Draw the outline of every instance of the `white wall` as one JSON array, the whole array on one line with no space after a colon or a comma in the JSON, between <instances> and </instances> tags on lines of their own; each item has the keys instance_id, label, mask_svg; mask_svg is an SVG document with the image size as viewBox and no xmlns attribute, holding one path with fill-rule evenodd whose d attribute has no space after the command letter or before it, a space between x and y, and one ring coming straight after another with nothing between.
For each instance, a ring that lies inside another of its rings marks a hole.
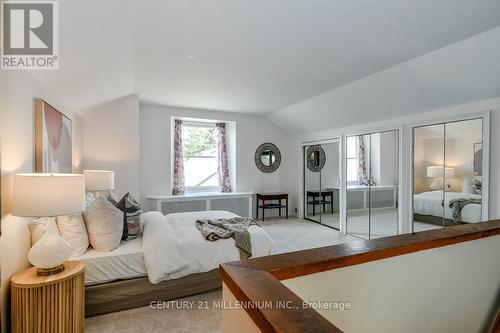
<instances>
[{"instance_id":1,"label":"white wall","mask_svg":"<svg viewBox=\"0 0 500 333\"><path fill-rule=\"evenodd\" d=\"M24 172L34 172L34 97L41 97L72 119L73 145L73 156L74 172L81 172L82 134L82 123L79 117L59 103L59 99L38 83L27 71L1 71L0 80L0 142L1 164L1 222L0 253L2 253L1 262L1 297L2 319L2 331L6 331L9 290L10 286L10 277L16 272L26 268L29 264L27 260L27 252L30 246L30 242L27 224L29 219L10 216L11 204L12 178L14 174Z\"/></svg>"},{"instance_id":2,"label":"white wall","mask_svg":"<svg viewBox=\"0 0 500 333\"><path fill-rule=\"evenodd\" d=\"M140 192L139 170L140 166L139 104L138 96L132 94L111 101L82 111L83 125L83 169L92 169L111 170L115 172L115 193L119 198L129 192L138 199Z\"/></svg>"},{"instance_id":3,"label":"white wall","mask_svg":"<svg viewBox=\"0 0 500 333\"><path fill-rule=\"evenodd\" d=\"M229 306L228 309L223 309L222 317L223 315L222 326L222 333L232 333L236 332L241 333L258 333L262 332L252 319L248 314L245 309L241 308L237 308L229 309ZM238 300L224 282L222 282L222 300L224 304L231 306L236 304L241 301Z\"/></svg>"},{"instance_id":4,"label":"white wall","mask_svg":"<svg viewBox=\"0 0 500 333\"><path fill-rule=\"evenodd\" d=\"M398 181L397 177L398 173L398 137L396 132L390 131L391 132L376 133L371 136L371 170L372 178L376 185L397 185Z\"/></svg>"},{"instance_id":5,"label":"white wall","mask_svg":"<svg viewBox=\"0 0 500 333\"><path fill-rule=\"evenodd\" d=\"M145 196L153 194L171 194L171 117L183 117L231 121L235 122L236 139L235 137L236 150L230 149L229 154L235 154L236 170L229 170L233 173L236 172L236 186L233 185L234 190L239 192L254 191L291 191L288 182L290 178L289 172L291 161L289 154L291 144L286 135L265 116L240 114L223 112L189 109L171 107L140 105L140 135L141 165L140 169L141 187L141 203L146 204ZM258 146L265 142L272 142L281 150L282 160L281 165L274 173L266 174L257 169L254 162L254 153Z\"/></svg>"},{"instance_id":6,"label":"white wall","mask_svg":"<svg viewBox=\"0 0 500 333\"><path fill-rule=\"evenodd\" d=\"M286 286L303 299L312 302L350 302L350 309L345 311L331 310L318 310L321 314L344 332L480 332L491 318L500 286L500 256L496 255L500 250L500 235L486 238L361 264L282 281Z\"/></svg>"},{"instance_id":7,"label":"white wall","mask_svg":"<svg viewBox=\"0 0 500 333\"><path fill-rule=\"evenodd\" d=\"M321 184L323 189L326 188L338 187L340 184L339 166L340 168L339 159L340 155L339 154L340 143L328 143L328 144L321 145L325 152L326 160L324 168L321 171Z\"/></svg>"}]
</instances>

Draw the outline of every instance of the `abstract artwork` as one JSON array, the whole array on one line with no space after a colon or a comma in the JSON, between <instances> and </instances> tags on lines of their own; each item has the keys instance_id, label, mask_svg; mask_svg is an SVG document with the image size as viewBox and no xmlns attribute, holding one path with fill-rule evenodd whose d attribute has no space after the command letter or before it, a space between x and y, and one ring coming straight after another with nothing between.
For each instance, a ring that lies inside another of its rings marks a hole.
<instances>
[{"instance_id":1,"label":"abstract artwork","mask_svg":"<svg viewBox=\"0 0 500 333\"><path fill-rule=\"evenodd\" d=\"M40 98L35 99L35 172L48 173L72 173L72 130L71 119L67 117Z\"/></svg>"}]
</instances>

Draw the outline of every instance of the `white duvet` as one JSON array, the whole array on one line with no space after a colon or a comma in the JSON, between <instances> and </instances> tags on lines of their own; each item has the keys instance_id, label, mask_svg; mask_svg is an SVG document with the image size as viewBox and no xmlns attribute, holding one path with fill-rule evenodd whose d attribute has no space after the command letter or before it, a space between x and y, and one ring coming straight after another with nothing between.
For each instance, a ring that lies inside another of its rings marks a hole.
<instances>
[{"instance_id":1,"label":"white duvet","mask_svg":"<svg viewBox=\"0 0 500 333\"><path fill-rule=\"evenodd\" d=\"M195 225L196 219L229 218L238 216L227 211L203 211L195 212L170 214L165 216L158 212L150 212L143 214L142 218L144 223L143 240L143 248L146 271L150 282L155 284L163 280L173 279L197 273L207 272L216 268L222 263L240 260L239 253L232 238L219 240L212 242L205 240ZM268 234L260 227L254 225L249 227L252 249L252 258L272 254L276 248Z\"/></svg>"},{"instance_id":2,"label":"white duvet","mask_svg":"<svg viewBox=\"0 0 500 333\"><path fill-rule=\"evenodd\" d=\"M417 214L441 217L443 214L443 191L429 191L415 194L414 199L414 212ZM463 222L474 223L481 221L481 204L470 204L465 206L464 206L461 212L461 219ZM446 219L452 219L452 211L449 207L449 202L454 199L463 198L470 199L468 198L481 199L481 195L475 194L469 194L457 192L445 192L444 209L444 214Z\"/></svg>"}]
</instances>

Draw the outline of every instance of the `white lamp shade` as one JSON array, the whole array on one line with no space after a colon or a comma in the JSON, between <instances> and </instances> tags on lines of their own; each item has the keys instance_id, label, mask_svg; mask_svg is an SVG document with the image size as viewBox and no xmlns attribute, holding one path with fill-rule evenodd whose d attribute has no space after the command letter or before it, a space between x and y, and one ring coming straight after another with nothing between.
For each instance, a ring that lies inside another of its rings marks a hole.
<instances>
[{"instance_id":1,"label":"white lamp shade","mask_svg":"<svg viewBox=\"0 0 500 333\"><path fill-rule=\"evenodd\" d=\"M85 186L86 190L91 191L105 191L114 189L114 171L96 170L84 170Z\"/></svg>"},{"instance_id":2,"label":"white lamp shade","mask_svg":"<svg viewBox=\"0 0 500 333\"><path fill-rule=\"evenodd\" d=\"M85 210L85 184L83 175L73 174L41 174L18 174L14 176L12 211L13 215L29 217L50 217L69 214Z\"/></svg>"},{"instance_id":3,"label":"white lamp shade","mask_svg":"<svg viewBox=\"0 0 500 333\"><path fill-rule=\"evenodd\" d=\"M427 177L433 178L436 177L442 177L443 173L443 167L437 166L428 166L427 169Z\"/></svg>"},{"instance_id":4,"label":"white lamp shade","mask_svg":"<svg viewBox=\"0 0 500 333\"><path fill-rule=\"evenodd\" d=\"M455 177L455 169L451 167L442 168L444 167L442 166L430 166L428 167L427 168L427 177L433 178L442 177L443 177L443 170L445 170L444 175L447 178L451 178Z\"/></svg>"}]
</instances>

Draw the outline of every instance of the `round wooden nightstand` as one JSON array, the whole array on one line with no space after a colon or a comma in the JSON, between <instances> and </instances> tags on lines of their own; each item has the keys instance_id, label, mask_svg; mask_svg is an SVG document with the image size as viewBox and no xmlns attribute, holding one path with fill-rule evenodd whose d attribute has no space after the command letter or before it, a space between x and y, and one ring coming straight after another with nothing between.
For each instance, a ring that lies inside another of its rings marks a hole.
<instances>
[{"instance_id":1,"label":"round wooden nightstand","mask_svg":"<svg viewBox=\"0 0 500 333\"><path fill-rule=\"evenodd\" d=\"M13 276L11 280L11 297L12 311L11 316L12 332L45 332L56 333L84 332L84 318L85 298L84 273L85 265L77 261L67 261L63 272L47 276L37 276L35 266Z\"/></svg>"}]
</instances>

